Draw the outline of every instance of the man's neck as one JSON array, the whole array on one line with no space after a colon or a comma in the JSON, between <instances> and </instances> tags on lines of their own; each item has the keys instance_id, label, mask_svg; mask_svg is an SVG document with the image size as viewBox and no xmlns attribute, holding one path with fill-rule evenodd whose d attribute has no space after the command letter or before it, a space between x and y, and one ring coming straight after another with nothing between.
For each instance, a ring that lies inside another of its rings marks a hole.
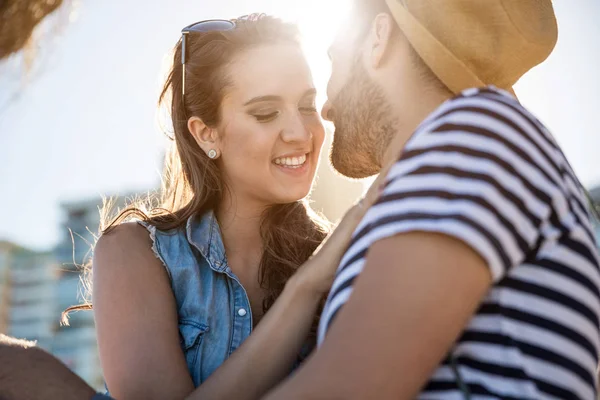
<instances>
[{"instance_id":1,"label":"man's neck","mask_svg":"<svg viewBox=\"0 0 600 400\"><path fill-rule=\"evenodd\" d=\"M389 96L392 106L393 111L397 117L397 131L390 139L385 149L381 152L382 156L381 164L382 168L396 161L400 155L406 143L417 128L421 123L426 118L445 101L452 97L452 93L447 90L442 90L438 88L428 88L424 90L415 83L408 88L403 85L404 89L399 88L391 93L403 93L399 96Z\"/></svg>"}]
</instances>

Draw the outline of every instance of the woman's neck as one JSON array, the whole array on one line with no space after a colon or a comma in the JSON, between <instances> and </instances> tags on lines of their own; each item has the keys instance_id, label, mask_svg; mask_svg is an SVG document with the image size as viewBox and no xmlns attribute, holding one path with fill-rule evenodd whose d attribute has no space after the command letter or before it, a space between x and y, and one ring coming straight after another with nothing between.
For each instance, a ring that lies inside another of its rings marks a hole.
<instances>
[{"instance_id":1,"label":"woman's neck","mask_svg":"<svg viewBox=\"0 0 600 400\"><path fill-rule=\"evenodd\" d=\"M236 274L256 273L263 253L263 245L260 230L262 215L265 209L265 205L250 201L236 201L235 198L231 199L224 199L219 206L216 212L229 265L233 269Z\"/></svg>"}]
</instances>

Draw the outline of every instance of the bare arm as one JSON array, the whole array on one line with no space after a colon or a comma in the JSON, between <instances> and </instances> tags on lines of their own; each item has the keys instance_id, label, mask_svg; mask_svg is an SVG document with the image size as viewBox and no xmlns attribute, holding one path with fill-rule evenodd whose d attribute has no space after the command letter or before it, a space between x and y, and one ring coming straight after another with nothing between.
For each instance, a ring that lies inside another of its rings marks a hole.
<instances>
[{"instance_id":1,"label":"bare arm","mask_svg":"<svg viewBox=\"0 0 600 400\"><path fill-rule=\"evenodd\" d=\"M457 239L434 233L413 232L397 235L377 242L370 250L364 271L355 283L353 294L334 322L321 348L303 366L300 371L270 394L267 399L348 399L381 398L408 399L416 396L456 339L474 312L491 283L491 275L484 260L472 249Z\"/></svg>"},{"instance_id":2,"label":"bare arm","mask_svg":"<svg viewBox=\"0 0 600 400\"><path fill-rule=\"evenodd\" d=\"M175 301L165 268L152 252L150 239L147 230L133 223L119 226L111 233L101 237L96 246L93 263L93 302L101 363L106 381L112 396L121 400L183 399L194 387L179 342L178 321Z\"/></svg>"}]
</instances>

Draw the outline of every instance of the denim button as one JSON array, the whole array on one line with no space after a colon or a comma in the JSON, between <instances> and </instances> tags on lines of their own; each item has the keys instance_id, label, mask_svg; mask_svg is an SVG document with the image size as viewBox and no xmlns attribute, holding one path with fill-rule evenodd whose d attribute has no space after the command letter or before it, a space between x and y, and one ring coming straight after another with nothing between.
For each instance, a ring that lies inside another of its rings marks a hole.
<instances>
[{"instance_id":1,"label":"denim button","mask_svg":"<svg viewBox=\"0 0 600 400\"><path fill-rule=\"evenodd\" d=\"M238 315L243 317L244 316L248 313L247 312L244 308L240 308L238 311Z\"/></svg>"}]
</instances>

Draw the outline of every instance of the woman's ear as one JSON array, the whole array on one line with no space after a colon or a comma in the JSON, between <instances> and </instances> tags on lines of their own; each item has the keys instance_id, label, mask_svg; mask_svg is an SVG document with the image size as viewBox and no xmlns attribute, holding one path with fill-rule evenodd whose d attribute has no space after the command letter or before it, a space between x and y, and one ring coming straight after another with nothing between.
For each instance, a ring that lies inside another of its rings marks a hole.
<instances>
[{"instance_id":1,"label":"woman's ear","mask_svg":"<svg viewBox=\"0 0 600 400\"><path fill-rule=\"evenodd\" d=\"M204 152L212 158L216 158L215 154L220 154L218 139L218 134L216 129L208 127L199 117L195 116L189 118L187 124L189 130L197 143Z\"/></svg>"}]
</instances>

